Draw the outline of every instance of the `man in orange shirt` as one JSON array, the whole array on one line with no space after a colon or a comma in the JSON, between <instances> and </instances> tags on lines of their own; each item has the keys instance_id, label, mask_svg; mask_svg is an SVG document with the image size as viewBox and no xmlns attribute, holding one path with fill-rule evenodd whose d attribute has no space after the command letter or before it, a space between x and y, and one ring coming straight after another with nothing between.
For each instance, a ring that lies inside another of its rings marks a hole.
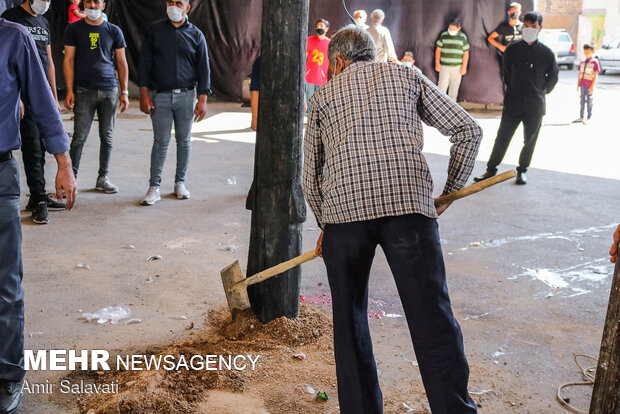
<instances>
[{"instance_id":1,"label":"man in orange shirt","mask_svg":"<svg viewBox=\"0 0 620 414\"><path fill-rule=\"evenodd\" d=\"M320 19L315 22L315 27L317 34L308 38L307 43L306 76L306 111L309 105L309 100L313 93L327 82L328 65L327 52L330 39L325 36L329 28L329 22L324 19Z\"/></svg>"}]
</instances>

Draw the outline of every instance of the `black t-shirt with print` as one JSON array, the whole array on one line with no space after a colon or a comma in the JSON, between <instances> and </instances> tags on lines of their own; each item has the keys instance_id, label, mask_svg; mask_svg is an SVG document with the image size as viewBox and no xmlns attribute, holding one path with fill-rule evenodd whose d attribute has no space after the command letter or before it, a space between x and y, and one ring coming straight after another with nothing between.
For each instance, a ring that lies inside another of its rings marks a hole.
<instances>
[{"instance_id":1,"label":"black t-shirt with print","mask_svg":"<svg viewBox=\"0 0 620 414\"><path fill-rule=\"evenodd\" d=\"M497 40L502 44L506 46L516 42L522 39L522 31L523 25L520 21L517 25L511 26L507 21L503 21L505 22L500 23L494 31L498 33L499 35Z\"/></svg>"},{"instance_id":2,"label":"black t-shirt with print","mask_svg":"<svg viewBox=\"0 0 620 414\"><path fill-rule=\"evenodd\" d=\"M19 24L27 28L27 29L34 39L45 73L47 74L49 69L49 61L47 51L47 47L50 43L50 28L49 23L46 18L41 15L33 16L30 14L20 6L16 6L4 12L1 17L5 19Z\"/></svg>"},{"instance_id":3,"label":"black t-shirt with print","mask_svg":"<svg viewBox=\"0 0 620 414\"><path fill-rule=\"evenodd\" d=\"M75 74L75 87L81 87L89 89L114 89L118 84L115 74L114 57L117 49L125 48L126 44L121 29L117 26L105 21L99 25L91 25L82 20L67 25L63 41L66 46L75 46L74 70Z\"/></svg>"}]
</instances>

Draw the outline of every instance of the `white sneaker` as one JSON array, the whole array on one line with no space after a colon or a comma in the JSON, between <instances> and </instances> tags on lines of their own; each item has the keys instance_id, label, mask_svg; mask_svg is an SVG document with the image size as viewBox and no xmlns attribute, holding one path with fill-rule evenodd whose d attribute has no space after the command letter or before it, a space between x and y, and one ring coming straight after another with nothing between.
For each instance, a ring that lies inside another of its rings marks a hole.
<instances>
[{"instance_id":1,"label":"white sneaker","mask_svg":"<svg viewBox=\"0 0 620 414\"><path fill-rule=\"evenodd\" d=\"M153 205L157 201L161 200L160 192L158 187L149 187L149 188L146 194L140 202L140 204L145 206L149 205Z\"/></svg>"},{"instance_id":2,"label":"white sneaker","mask_svg":"<svg viewBox=\"0 0 620 414\"><path fill-rule=\"evenodd\" d=\"M110 194L117 193L118 191L118 187L113 184L110 180L108 176L106 176L102 178L97 178L96 182L96 186L95 189Z\"/></svg>"},{"instance_id":3,"label":"white sneaker","mask_svg":"<svg viewBox=\"0 0 620 414\"><path fill-rule=\"evenodd\" d=\"M174 193L177 197L179 199L189 199L190 197L190 193L186 188L184 182L176 182L174 188Z\"/></svg>"}]
</instances>

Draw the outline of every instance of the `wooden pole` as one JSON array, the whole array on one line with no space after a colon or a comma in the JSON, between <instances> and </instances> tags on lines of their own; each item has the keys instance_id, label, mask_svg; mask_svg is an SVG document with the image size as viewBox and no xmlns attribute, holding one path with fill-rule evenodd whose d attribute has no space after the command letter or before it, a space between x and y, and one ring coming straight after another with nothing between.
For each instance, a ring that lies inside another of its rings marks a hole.
<instances>
[{"instance_id":1,"label":"wooden pole","mask_svg":"<svg viewBox=\"0 0 620 414\"><path fill-rule=\"evenodd\" d=\"M606 319L603 334L595 380L589 414L616 414L620 413L620 257L618 257L615 267Z\"/></svg>"},{"instance_id":2,"label":"wooden pole","mask_svg":"<svg viewBox=\"0 0 620 414\"><path fill-rule=\"evenodd\" d=\"M306 213L305 203L301 187L301 158L305 80L305 67L309 0L263 0L262 26L260 94L254 174L255 193L249 203L252 210L251 230L247 274L252 275L297 256L301 253L301 232ZM261 322L265 323L282 316L293 318L298 316L301 269L297 267L283 274L249 287L248 292L253 311Z\"/></svg>"}]
</instances>

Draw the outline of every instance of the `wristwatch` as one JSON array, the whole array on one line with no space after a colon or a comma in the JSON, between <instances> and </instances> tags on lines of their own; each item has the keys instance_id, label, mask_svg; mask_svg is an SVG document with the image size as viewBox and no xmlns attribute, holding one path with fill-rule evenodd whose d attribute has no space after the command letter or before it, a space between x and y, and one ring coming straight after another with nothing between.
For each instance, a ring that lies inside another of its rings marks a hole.
<instances>
[{"instance_id":1,"label":"wristwatch","mask_svg":"<svg viewBox=\"0 0 620 414\"><path fill-rule=\"evenodd\" d=\"M128 90L124 90L120 93L122 93L122 95L127 95L127 96L129 95L129 91Z\"/></svg>"}]
</instances>

